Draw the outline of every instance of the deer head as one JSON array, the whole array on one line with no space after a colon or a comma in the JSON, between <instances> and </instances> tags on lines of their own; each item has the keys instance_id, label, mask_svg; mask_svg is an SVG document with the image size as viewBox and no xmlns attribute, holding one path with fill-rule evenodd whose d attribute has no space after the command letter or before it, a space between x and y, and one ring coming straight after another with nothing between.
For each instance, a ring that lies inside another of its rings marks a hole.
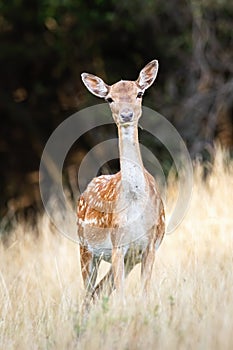
<instances>
[{"instance_id":1,"label":"deer head","mask_svg":"<svg viewBox=\"0 0 233 350\"><path fill-rule=\"evenodd\" d=\"M144 67L140 72L138 79L135 81L128 81L122 80L110 86L105 83L102 79L94 75L87 73L82 73L81 76L84 83L87 88L90 92L96 96L103 98L109 103L115 123L119 126L128 127L128 126L137 124L142 112L142 98L144 91L150 87L153 83L156 77L158 70L158 60L153 60Z\"/></svg>"}]
</instances>

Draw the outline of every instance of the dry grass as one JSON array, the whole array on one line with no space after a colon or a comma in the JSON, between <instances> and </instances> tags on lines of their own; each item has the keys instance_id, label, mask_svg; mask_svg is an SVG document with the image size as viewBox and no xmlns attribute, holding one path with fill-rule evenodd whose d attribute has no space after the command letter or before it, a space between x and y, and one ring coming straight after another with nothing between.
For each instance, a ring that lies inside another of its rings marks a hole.
<instances>
[{"instance_id":1,"label":"dry grass","mask_svg":"<svg viewBox=\"0 0 233 350\"><path fill-rule=\"evenodd\" d=\"M233 327L233 222L232 214L233 202L233 169L232 164L225 170L222 159L222 153L219 152L211 175L205 185L201 180L201 167L197 166L195 172L195 181L191 205L185 219L175 233L166 237L157 254L151 293L147 301L140 293L139 265L134 269L127 280L127 290L126 303L122 304L115 293L109 298L102 297L84 318L80 315L80 309L83 298L83 292L78 259L78 246L60 235L52 234L50 225L46 215L38 219L38 226L42 236L38 239L32 239L33 228L28 228L21 224L16 227L12 236L11 244L6 248L0 245L0 349L164 349L233 349L232 331ZM174 195L174 184L170 184L169 197Z\"/></svg>"}]
</instances>

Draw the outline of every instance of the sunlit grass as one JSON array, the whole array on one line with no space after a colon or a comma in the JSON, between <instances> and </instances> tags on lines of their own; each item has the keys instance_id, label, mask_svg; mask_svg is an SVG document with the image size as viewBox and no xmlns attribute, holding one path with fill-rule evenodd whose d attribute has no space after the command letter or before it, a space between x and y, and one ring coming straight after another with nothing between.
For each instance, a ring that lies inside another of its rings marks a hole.
<instances>
[{"instance_id":1,"label":"sunlit grass","mask_svg":"<svg viewBox=\"0 0 233 350\"><path fill-rule=\"evenodd\" d=\"M147 299L141 295L140 282L140 266L135 267L126 282L126 302L124 303L114 294L108 298L104 296L90 309L88 314L80 314L84 293L81 279L77 245L60 235L54 232L46 215L39 218L37 224L40 234L39 238L34 238L34 228L21 223L16 226L6 248L0 244L0 349L143 349L233 349L233 341L233 224L233 165L224 163L222 153L218 152L212 172L205 182L201 181L202 169L200 165L196 166L194 177L194 186L192 198L188 213L182 223L173 234L166 236L157 254L153 277L151 292ZM172 181L168 192L171 199L176 190ZM75 225L70 224L71 230L75 229Z\"/></svg>"}]
</instances>

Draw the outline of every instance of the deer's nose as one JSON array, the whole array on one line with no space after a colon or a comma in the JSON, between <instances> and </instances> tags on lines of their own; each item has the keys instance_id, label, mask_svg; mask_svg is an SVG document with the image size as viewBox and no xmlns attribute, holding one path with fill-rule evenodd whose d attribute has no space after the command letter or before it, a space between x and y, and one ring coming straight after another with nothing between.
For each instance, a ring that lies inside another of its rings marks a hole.
<instances>
[{"instance_id":1,"label":"deer's nose","mask_svg":"<svg viewBox=\"0 0 233 350\"><path fill-rule=\"evenodd\" d=\"M131 111L122 111L120 114L121 120L124 122L130 122L132 120L133 116L133 112Z\"/></svg>"}]
</instances>

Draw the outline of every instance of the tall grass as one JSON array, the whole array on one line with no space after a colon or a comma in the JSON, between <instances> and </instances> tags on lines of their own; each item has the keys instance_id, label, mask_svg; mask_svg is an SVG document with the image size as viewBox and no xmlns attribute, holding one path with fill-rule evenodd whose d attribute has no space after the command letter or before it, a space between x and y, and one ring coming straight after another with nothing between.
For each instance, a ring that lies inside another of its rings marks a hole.
<instances>
[{"instance_id":1,"label":"tall grass","mask_svg":"<svg viewBox=\"0 0 233 350\"><path fill-rule=\"evenodd\" d=\"M34 228L19 222L12 234L7 246L0 245L0 349L150 349L233 349L233 218L232 214L233 204L233 166L229 162L227 167L222 152L218 152L210 175L204 183L201 179L203 170L199 164L195 168L192 200L187 215L182 223L173 234L166 236L157 254L153 277L151 292L147 299L140 294L140 266L136 266L126 281L126 300L123 304L114 292L110 298L103 297L84 315L80 312L84 294L81 277L77 245L53 231L46 215L38 218L37 226L40 233L39 239L33 234ZM171 180L169 191L170 199L175 195L175 185ZM107 267L103 265L102 272Z\"/></svg>"}]
</instances>

